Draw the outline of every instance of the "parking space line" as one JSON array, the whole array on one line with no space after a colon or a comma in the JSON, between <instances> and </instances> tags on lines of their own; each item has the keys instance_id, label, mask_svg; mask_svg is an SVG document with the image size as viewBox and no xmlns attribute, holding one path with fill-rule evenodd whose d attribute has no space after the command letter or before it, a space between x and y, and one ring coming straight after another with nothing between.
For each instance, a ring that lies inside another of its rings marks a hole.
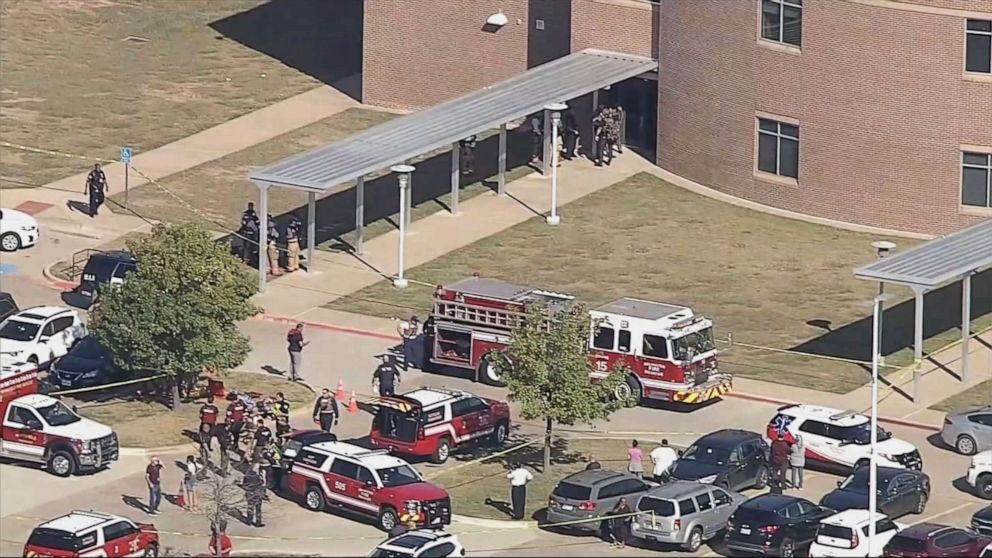
<instances>
[{"instance_id":1,"label":"parking space line","mask_svg":"<svg viewBox=\"0 0 992 558\"><path fill-rule=\"evenodd\" d=\"M970 503L961 504L952 508L939 513L928 516L915 522L911 523L911 525L915 525L931 521L936 518L941 517L971 506L978 505L974 502L968 502Z\"/></svg>"}]
</instances>

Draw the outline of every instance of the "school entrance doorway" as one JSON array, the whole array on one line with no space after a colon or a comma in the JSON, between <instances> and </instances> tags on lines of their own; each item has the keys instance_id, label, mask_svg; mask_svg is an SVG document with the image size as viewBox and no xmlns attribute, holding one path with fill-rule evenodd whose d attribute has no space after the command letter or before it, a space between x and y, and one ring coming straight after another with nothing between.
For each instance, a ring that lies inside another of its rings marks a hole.
<instances>
[{"instance_id":1,"label":"school entrance doorway","mask_svg":"<svg viewBox=\"0 0 992 558\"><path fill-rule=\"evenodd\" d=\"M652 161L656 160L657 134L658 84L656 71L619 82L606 91L610 103L623 107L625 115L624 135L621 139L622 143Z\"/></svg>"}]
</instances>

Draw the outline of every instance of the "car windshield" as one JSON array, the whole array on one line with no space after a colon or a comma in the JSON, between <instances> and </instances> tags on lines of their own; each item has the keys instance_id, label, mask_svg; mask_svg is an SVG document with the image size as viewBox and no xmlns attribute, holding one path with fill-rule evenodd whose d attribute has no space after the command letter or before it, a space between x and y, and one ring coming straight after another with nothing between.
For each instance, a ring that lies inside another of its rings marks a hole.
<instances>
[{"instance_id":1,"label":"car windshield","mask_svg":"<svg viewBox=\"0 0 992 558\"><path fill-rule=\"evenodd\" d=\"M697 355L711 351L715 349L712 328L706 328L697 332L688 334L680 338L672 339L674 356L678 360L688 360Z\"/></svg>"},{"instance_id":2,"label":"car windshield","mask_svg":"<svg viewBox=\"0 0 992 558\"><path fill-rule=\"evenodd\" d=\"M830 426L831 437L860 445L865 445L870 444L870 437L871 433L870 424L868 421L858 425L842 427L834 425ZM890 439L893 436L889 432L878 426L878 433L877 437L879 442Z\"/></svg>"},{"instance_id":3,"label":"car windshield","mask_svg":"<svg viewBox=\"0 0 992 558\"><path fill-rule=\"evenodd\" d=\"M421 479L414 469L407 465L402 465L398 466L381 469L376 469L384 487L396 487L421 482Z\"/></svg>"},{"instance_id":4,"label":"car windshield","mask_svg":"<svg viewBox=\"0 0 992 558\"><path fill-rule=\"evenodd\" d=\"M716 465L723 465L727 463L731 454L731 450L726 448L715 447L700 445L693 445L686 450L681 457L682 460Z\"/></svg>"},{"instance_id":5,"label":"car windshield","mask_svg":"<svg viewBox=\"0 0 992 558\"><path fill-rule=\"evenodd\" d=\"M70 351L71 355L86 359L101 359L106 353L99 341L93 336L87 336L80 340Z\"/></svg>"},{"instance_id":6,"label":"car windshield","mask_svg":"<svg viewBox=\"0 0 992 558\"><path fill-rule=\"evenodd\" d=\"M0 338L16 341L21 341L25 342L34 340L40 328L40 325L21 321L13 319L6 319L0 326Z\"/></svg>"},{"instance_id":7,"label":"car windshield","mask_svg":"<svg viewBox=\"0 0 992 558\"><path fill-rule=\"evenodd\" d=\"M57 400L54 404L38 408L37 410L48 424L52 426L61 426L71 424L82 419L61 402Z\"/></svg>"},{"instance_id":8,"label":"car windshield","mask_svg":"<svg viewBox=\"0 0 992 558\"><path fill-rule=\"evenodd\" d=\"M842 489L854 492L867 493L869 484L869 467L862 467L853 474L848 477L841 485ZM877 480L878 492L881 493L885 491L889 483L890 479L878 475Z\"/></svg>"}]
</instances>

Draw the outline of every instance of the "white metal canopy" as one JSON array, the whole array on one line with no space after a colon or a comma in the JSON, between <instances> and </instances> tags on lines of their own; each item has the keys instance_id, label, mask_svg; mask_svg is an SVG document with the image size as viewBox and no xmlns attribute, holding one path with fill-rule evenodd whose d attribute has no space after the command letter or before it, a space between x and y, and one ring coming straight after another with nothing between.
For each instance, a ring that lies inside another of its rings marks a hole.
<instances>
[{"instance_id":1,"label":"white metal canopy","mask_svg":"<svg viewBox=\"0 0 992 558\"><path fill-rule=\"evenodd\" d=\"M307 270L311 268L314 256L316 196L343 182L356 180L356 252L361 254L364 235L364 179L367 174L385 169L441 147L452 145L451 212L458 213L458 141L496 127L500 129L499 140L498 194L505 194L506 123L534 113L544 112L544 129L549 129L550 113L548 105L576 98L632 77L656 70L658 65L656 60L633 55L594 49L587 49L546 63L503 81L423 110L386 122L344 139L280 161L251 173L249 177L260 189L259 290L264 292L266 280L266 248L268 240L268 189L272 187L296 189L308 193ZM401 190L401 206L409 210L412 186ZM549 134L545 134L545 155L550 151ZM401 237L410 223L401 221ZM546 171L548 158L544 156L542 164Z\"/></svg>"}]
</instances>

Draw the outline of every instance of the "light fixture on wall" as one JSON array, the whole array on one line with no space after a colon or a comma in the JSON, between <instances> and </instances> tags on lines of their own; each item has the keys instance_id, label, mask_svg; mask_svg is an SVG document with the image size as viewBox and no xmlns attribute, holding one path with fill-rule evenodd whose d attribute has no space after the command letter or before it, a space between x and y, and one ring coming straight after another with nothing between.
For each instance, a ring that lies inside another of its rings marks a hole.
<instances>
[{"instance_id":1,"label":"light fixture on wall","mask_svg":"<svg viewBox=\"0 0 992 558\"><path fill-rule=\"evenodd\" d=\"M486 21L486 25L498 28L505 26L509 21L506 15L500 9L498 12L488 17Z\"/></svg>"}]
</instances>

